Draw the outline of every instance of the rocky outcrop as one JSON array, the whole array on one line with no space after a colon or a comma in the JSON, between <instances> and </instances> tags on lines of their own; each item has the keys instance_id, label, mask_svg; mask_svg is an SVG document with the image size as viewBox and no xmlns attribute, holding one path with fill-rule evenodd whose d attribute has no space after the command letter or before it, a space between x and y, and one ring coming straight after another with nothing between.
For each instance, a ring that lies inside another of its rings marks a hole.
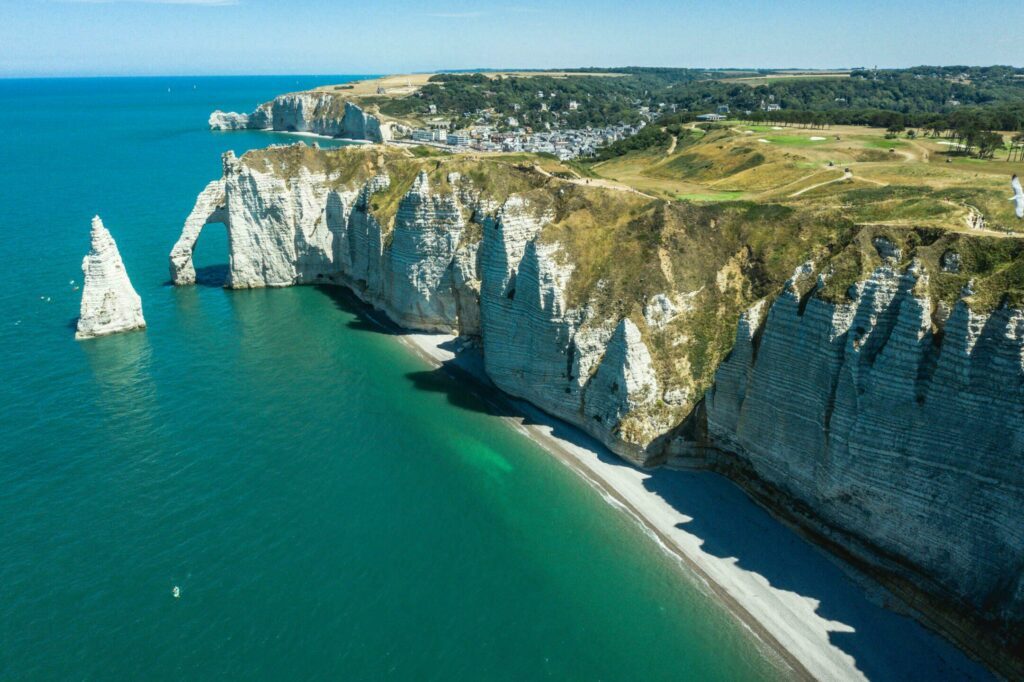
<instances>
[{"instance_id":1,"label":"rocky outcrop","mask_svg":"<svg viewBox=\"0 0 1024 682\"><path fill-rule=\"evenodd\" d=\"M171 281L176 285L195 284L196 274L193 263L193 252L202 229L206 224L226 222L224 180L210 182L199 196L170 255L170 271Z\"/></svg>"},{"instance_id":2,"label":"rocky outcrop","mask_svg":"<svg viewBox=\"0 0 1024 682\"><path fill-rule=\"evenodd\" d=\"M747 313L740 322L733 354L721 366L706 401L708 436L723 450L733 453L793 509L800 509L827 533L838 533L844 547L868 564L876 566L945 601L951 594L1009 638L1024 622L1024 462L1019 455L1024 451L1024 311L1003 307L985 316L972 312L968 298L957 303L940 336L934 332L927 274L914 263L902 273L886 264L852 288L848 302L832 303L812 293L801 296L793 281L764 316L764 302Z\"/></svg>"},{"instance_id":3,"label":"rocky outcrop","mask_svg":"<svg viewBox=\"0 0 1024 682\"><path fill-rule=\"evenodd\" d=\"M84 281L79 319L77 323L76 339L84 339L145 328L146 324L142 314L141 300L131 284L115 242L99 217L94 216L91 227L91 250L82 263Z\"/></svg>"},{"instance_id":4,"label":"rocky outcrop","mask_svg":"<svg viewBox=\"0 0 1024 682\"><path fill-rule=\"evenodd\" d=\"M329 93L313 91L280 95L270 102L262 104L251 114L215 111L209 117L209 125L212 130L236 130L243 129L270 130L286 132L306 132L333 137L379 142L390 139L390 127L382 124L379 118L366 112L356 104Z\"/></svg>"},{"instance_id":5,"label":"rocky outcrop","mask_svg":"<svg viewBox=\"0 0 1024 682\"><path fill-rule=\"evenodd\" d=\"M250 114L231 112L224 112L220 110L216 110L209 116L208 125L211 130L227 131L232 130L243 130L257 127L254 125L250 125Z\"/></svg>"},{"instance_id":6,"label":"rocky outcrop","mask_svg":"<svg viewBox=\"0 0 1024 682\"><path fill-rule=\"evenodd\" d=\"M299 167L291 177L244 162L229 153L224 156L223 177L201 191L170 257L171 277L177 285L196 281L190 257L203 226L215 221L227 224L229 255L229 288L269 287L331 282L344 284L404 327L428 331L454 331L483 338L487 374L498 387L584 428L631 461L645 463L656 453L651 447L671 426L667 413L655 417L660 398L652 362L640 329L633 321L598 319L588 307L568 307L564 294L573 270L561 255L560 245L540 240L541 230L552 217L515 194L499 204L480 196L471 181L454 172L443 179L444 188L433 188L426 172L420 172L398 201L396 213L387 225L382 225L373 207L379 195L391 190L391 177L379 172L360 186L345 186L336 176ZM481 236L465 241L471 223Z\"/></svg>"}]
</instances>

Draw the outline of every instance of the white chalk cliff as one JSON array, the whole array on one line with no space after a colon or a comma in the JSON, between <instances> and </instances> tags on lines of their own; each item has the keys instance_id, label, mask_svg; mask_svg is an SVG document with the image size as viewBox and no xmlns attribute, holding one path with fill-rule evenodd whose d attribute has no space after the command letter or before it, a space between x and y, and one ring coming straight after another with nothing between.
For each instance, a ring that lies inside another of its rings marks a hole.
<instances>
[{"instance_id":1,"label":"white chalk cliff","mask_svg":"<svg viewBox=\"0 0 1024 682\"><path fill-rule=\"evenodd\" d=\"M859 558L932 591L956 596L969 611L984 614L995 629L1024 620L1024 311L1002 307L989 314L974 314L965 298L955 305L939 341L933 333L927 274L915 263L902 273L885 264L851 290L849 303L832 303L811 293L801 296L793 281L769 308L761 302L742 317L732 354L722 365L706 401L708 438L786 500L791 509Z\"/></svg>"},{"instance_id":2,"label":"white chalk cliff","mask_svg":"<svg viewBox=\"0 0 1024 682\"><path fill-rule=\"evenodd\" d=\"M656 464L674 452L709 453L708 463L754 489L770 492L770 503L839 545L860 562L893 579L886 584L914 597L922 611L939 602L952 603L999 642L1020 641L1024 620L1024 334L1024 311L1004 306L986 314L973 312L969 298L956 303L937 323L923 266L895 267L902 255L887 242L874 244L885 263L849 290L848 301L836 303L820 294L829 273L803 266L773 301L763 300L739 317L732 353L720 364L705 401L672 380L679 367L656 359L656 349L685 343L692 330L672 331L675 318L696 307L698 289L653 295L614 314L586 299L571 304L570 286L577 267L563 244L544 236L554 218L550 209L514 192L495 204L467 176L421 172L400 181L379 164L355 181L330 165L295 166L287 173L227 154L222 177L203 189L169 260L175 284L194 282L191 251L205 223L225 222L229 241L229 286L240 288L316 283L343 284L406 328L464 333L480 338L487 375L497 387L585 430L635 464ZM941 270L956 260L945 253Z\"/></svg>"},{"instance_id":3,"label":"white chalk cliff","mask_svg":"<svg viewBox=\"0 0 1024 682\"><path fill-rule=\"evenodd\" d=\"M82 263L84 281L79 319L77 325L76 338L83 339L145 328L146 324L142 312L141 300L131 284L115 242L99 217L92 218L91 233L91 250Z\"/></svg>"},{"instance_id":4,"label":"white chalk cliff","mask_svg":"<svg viewBox=\"0 0 1024 682\"><path fill-rule=\"evenodd\" d=\"M269 102L262 104L249 114L215 110L207 121L211 130L236 130L243 129L270 130L286 132L308 132L332 137L379 142L390 139L390 126L357 105L331 93L312 91L281 95Z\"/></svg>"}]
</instances>

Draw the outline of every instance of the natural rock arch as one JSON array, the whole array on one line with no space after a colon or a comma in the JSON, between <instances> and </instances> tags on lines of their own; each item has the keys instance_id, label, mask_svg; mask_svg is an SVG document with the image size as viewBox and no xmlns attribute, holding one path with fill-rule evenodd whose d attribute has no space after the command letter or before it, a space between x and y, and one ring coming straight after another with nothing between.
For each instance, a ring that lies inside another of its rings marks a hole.
<instances>
[{"instance_id":1,"label":"natural rock arch","mask_svg":"<svg viewBox=\"0 0 1024 682\"><path fill-rule=\"evenodd\" d=\"M228 223L228 215L226 205L224 179L210 182L200 194L184 225L181 235L170 253L170 276L174 285L187 285L196 283L196 274L193 262L193 254L196 243L204 226L211 223Z\"/></svg>"}]
</instances>

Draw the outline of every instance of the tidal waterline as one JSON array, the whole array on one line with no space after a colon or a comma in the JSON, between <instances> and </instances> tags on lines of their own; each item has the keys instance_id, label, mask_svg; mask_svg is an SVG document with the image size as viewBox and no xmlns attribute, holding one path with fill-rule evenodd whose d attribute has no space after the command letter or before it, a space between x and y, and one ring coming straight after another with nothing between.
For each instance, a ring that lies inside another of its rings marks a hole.
<instances>
[{"instance_id":1,"label":"tidal waterline","mask_svg":"<svg viewBox=\"0 0 1024 682\"><path fill-rule=\"evenodd\" d=\"M0 177L4 189L7 286L2 289L0 415L0 678L168 679L193 678L299 679L775 679L781 673L750 634L629 519L556 459L489 412L481 399L363 319L342 295L313 287L233 292L216 287L227 256L223 227L205 231L196 258L205 285L181 289L167 286L166 257L197 192L220 171L219 153L293 141L293 137L252 132L217 134L204 129L212 108L246 110L276 94L347 77L289 78L91 79L0 82L0 119L8 137ZM72 338L90 219L98 211L112 232L144 306L148 331L79 343Z\"/></svg>"}]
</instances>

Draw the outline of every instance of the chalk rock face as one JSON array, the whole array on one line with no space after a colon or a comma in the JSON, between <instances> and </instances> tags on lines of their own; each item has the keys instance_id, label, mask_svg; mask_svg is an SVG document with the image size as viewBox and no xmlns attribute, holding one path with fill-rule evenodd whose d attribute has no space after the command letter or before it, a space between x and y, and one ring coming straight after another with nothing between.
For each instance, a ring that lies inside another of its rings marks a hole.
<instances>
[{"instance_id":1,"label":"chalk rock face","mask_svg":"<svg viewBox=\"0 0 1024 682\"><path fill-rule=\"evenodd\" d=\"M113 238L97 215L92 221L91 232L91 250L84 259L82 266L84 277L80 315L77 325L76 338L83 339L145 328L140 298L132 286Z\"/></svg>"},{"instance_id":2,"label":"chalk rock face","mask_svg":"<svg viewBox=\"0 0 1024 682\"><path fill-rule=\"evenodd\" d=\"M220 110L215 110L209 117L208 124L211 130L242 130L250 128L250 114L230 112L224 112Z\"/></svg>"},{"instance_id":3,"label":"chalk rock face","mask_svg":"<svg viewBox=\"0 0 1024 682\"><path fill-rule=\"evenodd\" d=\"M645 306L644 311L645 320L648 325L654 328L662 328L675 317L678 312L676 307L668 296L662 293L652 297Z\"/></svg>"},{"instance_id":4,"label":"chalk rock face","mask_svg":"<svg viewBox=\"0 0 1024 682\"><path fill-rule=\"evenodd\" d=\"M480 317L480 302L481 284L479 272L479 264L480 242L462 245L456 252L452 267L452 280L458 324L458 331L459 335L479 337L482 332Z\"/></svg>"},{"instance_id":5,"label":"chalk rock face","mask_svg":"<svg viewBox=\"0 0 1024 682\"><path fill-rule=\"evenodd\" d=\"M306 132L335 137L380 142L390 138L390 127L382 124L377 117L367 113L359 106L329 93L312 91L280 95L270 102L262 104L250 114L216 111L211 114L208 124L212 130L265 129L289 132Z\"/></svg>"},{"instance_id":6,"label":"chalk rock face","mask_svg":"<svg viewBox=\"0 0 1024 682\"><path fill-rule=\"evenodd\" d=\"M225 205L225 187L223 179L209 183L200 194L186 221L182 232L170 255L170 274L172 282L176 285L195 284L196 275L193 263L193 252L201 231L206 224L226 222Z\"/></svg>"},{"instance_id":7,"label":"chalk rock face","mask_svg":"<svg viewBox=\"0 0 1024 682\"><path fill-rule=\"evenodd\" d=\"M389 256L388 272L390 276L388 306L392 318L401 325L417 328L449 330L457 327L457 303L453 289L452 268L454 256L464 228L460 204L454 195L432 195L426 173L421 172L408 192L400 202L393 229L393 238Z\"/></svg>"},{"instance_id":8,"label":"chalk rock face","mask_svg":"<svg viewBox=\"0 0 1024 682\"><path fill-rule=\"evenodd\" d=\"M333 177L301 167L293 178L248 166L230 152L224 155L222 179L210 183L199 195L170 256L170 273L175 284L191 284L196 280L191 253L204 225L220 221L228 227L229 267L227 286L234 288L269 287L335 281L349 285L363 299L387 312L396 322L411 328L436 331L458 328L461 305L467 329L479 329L475 245L460 245L464 222L462 207L456 195L432 193L426 174L420 176L399 203L392 228L388 232L378 222L371 209L374 195L391 187L388 175L379 174L357 188L338 187ZM385 232L391 241L385 248Z\"/></svg>"},{"instance_id":9,"label":"chalk rock face","mask_svg":"<svg viewBox=\"0 0 1024 682\"><path fill-rule=\"evenodd\" d=\"M433 188L426 173L420 173L400 200L390 225L381 225L373 208L376 194L390 190L392 179L383 172L357 187L341 187L332 176L300 166L287 178L264 166L247 164L230 153L224 155L223 177L202 190L169 259L172 278L177 285L195 282L191 253L204 225L217 221L227 225L229 252L229 288L271 287L315 283L341 283L404 327L427 331L453 331L482 338L488 376L505 391L580 426L634 462L648 462L651 444L672 426L654 408L661 398L650 355L638 327L631 321L597 319L587 306L571 307L565 297L573 266L561 257L561 246L538 239L549 216L538 212L522 197L513 195L500 206L481 198L469 180L451 172L444 191ZM464 241L470 225L483 236Z\"/></svg>"},{"instance_id":10,"label":"chalk rock face","mask_svg":"<svg viewBox=\"0 0 1024 682\"><path fill-rule=\"evenodd\" d=\"M485 220L480 262L482 277L480 299L481 324L486 374L504 392L527 400L549 413L575 424L604 442L611 450L635 463L649 462L651 442L670 426L661 420L648 421L650 429L632 421L636 414L635 409L658 402L658 393L650 356L634 322L595 319L588 307L576 308L567 305L566 290L574 267L559 258L560 246L538 240L544 220L532 216L524 202L513 196L493 219Z\"/></svg>"},{"instance_id":11,"label":"chalk rock face","mask_svg":"<svg viewBox=\"0 0 1024 682\"><path fill-rule=\"evenodd\" d=\"M733 354L721 365L706 402L708 434L721 448L735 453L772 487L795 499L828 526L854 541L844 543L850 550L940 596L953 594L996 623L1024 623L1024 595L1020 568L1024 561L1024 421L1024 311L1001 307L989 315L974 314L965 299L956 304L946 323L941 344L932 336L927 277L915 264L902 273L885 264L853 289L851 302L832 304L812 294L803 307L795 290L788 287L771 307L759 331L764 303L749 312L740 323Z\"/></svg>"},{"instance_id":12,"label":"chalk rock face","mask_svg":"<svg viewBox=\"0 0 1024 682\"><path fill-rule=\"evenodd\" d=\"M596 372L585 389L584 415L592 423L589 430L606 442L620 442L619 451L634 461L643 461L650 443L662 435L670 425L647 414L645 408L656 404L659 398L658 382L654 370L653 361L637 326L628 317L620 322L608 343Z\"/></svg>"}]
</instances>

